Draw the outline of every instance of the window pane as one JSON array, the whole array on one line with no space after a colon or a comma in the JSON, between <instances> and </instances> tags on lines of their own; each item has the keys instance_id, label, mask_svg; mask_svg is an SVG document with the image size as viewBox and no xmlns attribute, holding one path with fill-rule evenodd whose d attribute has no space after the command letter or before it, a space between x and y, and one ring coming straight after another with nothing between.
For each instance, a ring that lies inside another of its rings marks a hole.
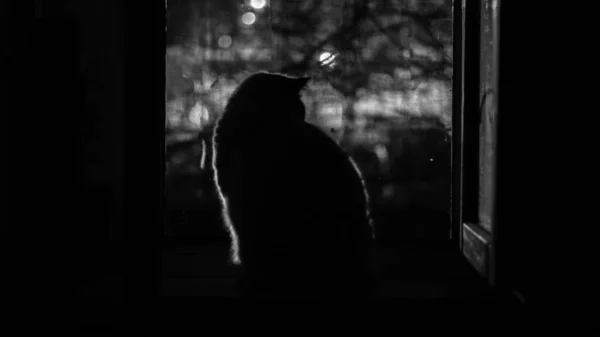
<instances>
[{"instance_id":1,"label":"window pane","mask_svg":"<svg viewBox=\"0 0 600 337\"><path fill-rule=\"evenodd\" d=\"M494 69L498 67L495 63L494 55L496 48L495 44L498 40L494 38L494 25L496 6L497 1L487 0L483 2L481 10L482 15L481 20L482 27L481 32L481 72L480 70L481 90L480 97L481 103L480 145L479 201L479 224L489 232L492 232L492 212L494 188L494 173L496 140L496 125L497 115L495 91L495 76Z\"/></svg>"},{"instance_id":2,"label":"window pane","mask_svg":"<svg viewBox=\"0 0 600 337\"><path fill-rule=\"evenodd\" d=\"M371 1L347 0L229 0L199 1L169 0L166 55L166 186L168 213L166 228L168 235L222 237L226 235L220 224L218 205L214 192L210 165L212 128L237 84L254 71L265 70L313 77L302 97L307 110L307 121L322 128L350 154L363 172L373 204L372 212L378 237L383 240L447 239L450 231L450 174L452 58L452 0Z\"/></svg>"}]
</instances>

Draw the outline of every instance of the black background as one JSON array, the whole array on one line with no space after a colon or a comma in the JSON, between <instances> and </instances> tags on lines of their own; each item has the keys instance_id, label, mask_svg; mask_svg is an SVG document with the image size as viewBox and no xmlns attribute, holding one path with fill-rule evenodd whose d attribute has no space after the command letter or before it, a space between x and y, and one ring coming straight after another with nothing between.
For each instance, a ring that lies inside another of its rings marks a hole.
<instances>
[{"instance_id":1,"label":"black background","mask_svg":"<svg viewBox=\"0 0 600 337\"><path fill-rule=\"evenodd\" d=\"M2 2L3 72L3 154L9 154L2 164L8 170L3 176L7 206L2 222L3 291L10 322L48 320L54 323L75 323L78 316L78 287L94 276L106 257L99 252L110 241L116 246L112 258L123 263L124 298L118 318L150 324L159 321L159 258L163 229L162 200L165 18L164 1L137 3L115 1L41 1L42 9L29 2ZM501 123L512 125L513 142L507 137L498 148L518 164L501 169L503 192L511 196L513 206L502 211L500 216L523 224L521 235L515 238L515 250L505 254L514 256L505 260L518 266L511 281L519 280L528 291L532 303L551 301L558 308L560 299L575 297L567 285L577 267L577 260L569 259L571 238L586 234L579 231L581 211L573 211L568 208L578 194L572 189L575 175L582 171L574 139L577 83L570 77L577 65L565 60L576 53L559 53L561 43L574 39L574 25L564 22L576 17L565 12L572 7L561 8L561 22L539 5L530 10L505 0L502 20L512 24L503 30L505 42L511 36L512 49L507 49L500 80L509 83L504 94L520 119L513 124L507 116ZM87 173L94 165L106 167L97 174ZM107 221L101 218L107 209L112 217Z\"/></svg>"}]
</instances>

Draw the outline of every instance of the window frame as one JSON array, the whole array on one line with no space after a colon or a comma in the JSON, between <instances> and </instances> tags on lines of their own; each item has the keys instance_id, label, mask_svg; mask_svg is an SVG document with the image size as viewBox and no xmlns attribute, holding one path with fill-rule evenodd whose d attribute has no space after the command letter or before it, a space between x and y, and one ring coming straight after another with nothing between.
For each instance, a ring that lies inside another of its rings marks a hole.
<instances>
[{"instance_id":1,"label":"window frame","mask_svg":"<svg viewBox=\"0 0 600 337\"><path fill-rule=\"evenodd\" d=\"M452 218L453 243L480 274L488 280L490 284L497 285L497 261L496 254L498 225L496 208L498 203L498 189L494 188L492 193L491 220L491 232L481 226L479 218L480 170L480 140L481 134L480 125L483 112L483 101L487 94L482 92L483 87L481 77L482 61L481 57L482 11L486 1L464 0L455 0L454 5L455 15L454 19L455 69L455 90L453 110L453 178ZM492 52L492 72L494 93L492 97L498 115L499 111L499 95L500 23L500 0L488 0L496 6L492 24L494 45ZM498 162L495 157L491 164L493 172L492 184L497 186ZM497 137L501 129L495 123L493 127ZM494 145L498 149L498 142L496 137Z\"/></svg>"}]
</instances>

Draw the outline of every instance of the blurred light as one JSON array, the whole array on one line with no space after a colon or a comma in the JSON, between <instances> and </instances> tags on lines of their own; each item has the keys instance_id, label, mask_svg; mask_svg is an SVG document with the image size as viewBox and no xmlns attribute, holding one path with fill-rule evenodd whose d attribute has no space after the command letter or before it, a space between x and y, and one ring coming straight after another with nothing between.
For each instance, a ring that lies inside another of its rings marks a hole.
<instances>
[{"instance_id":1,"label":"blurred light","mask_svg":"<svg viewBox=\"0 0 600 337\"><path fill-rule=\"evenodd\" d=\"M204 35L205 42L206 44L210 44L210 42L211 42L213 38L212 34L208 33Z\"/></svg>"},{"instance_id":2,"label":"blurred light","mask_svg":"<svg viewBox=\"0 0 600 337\"><path fill-rule=\"evenodd\" d=\"M251 12L247 12L243 14L241 19L243 23L247 25L251 25L256 21L256 17L254 13Z\"/></svg>"},{"instance_id":3,"label":"blurred light","mask_svg":"<svg viewBox=\"0 0 600 337\"><path fill-rule=\"evenodd\" d=\"M336 56L333 53L329 52L322 52L319 56L319 60L323 66L333 67L334 66L336 62L335 61Z\"/></svg>"},{"instance_id":4,"label":"blurred light","mask_svg":"<svg viewBox=\"0 0 600 337\"><path fill-rule=\"evenodd\" d=\"M320 54L319 61L325 63L331 58L332 58L333 54L329 52L324 52Z\"/></svg>"},{"instance_id":5,"label":"blurred light","mask_svg":"<svg viewBox=\"0 0 600 337\"><path fill-rule=\"evenodd\" d=\"M228 35L223 35L219 37L218 42L219 47L224 48L228 48L231 46L232 42L232 38Z\"/></svg>"},{"instance_id":6,"label":"blurred light","mask_svg":"<svg viewBox=\"0 0 600 337\"><path fill-rule=\"evenodd\" d=\"M250 6L256 9L260 9L264 7L266 4L266 0L251 0L250 2Z\"/></svg>"},{"instance_id":7,"label":"blurred light","mask_svg":"<svg viewBox=\"0 0 600 337\"><path fill-rule=\"evenodd\" d=\"M252 55L253 55L255 50L253 48L249 47L243 47L238 51L240 54L240 58L241 56L242 60L249 60Z\"/></svg>"},{"instance_id":8,"label":"blurred light","mask_svg":"<svg viewBox=\"0 0 600 337\"><path fill-rule=\"evenodd\" d=\"M386 148L383 144L379 144L375 146L375 153L381 163L387 163L389 156L388 157L388 152Z\"/></svg>"},{"instance_id":9,"label":"blurred light","mask_svg":"<svg viewBox=\"0 0 600 337\"><path fill-rule=\"evenodd\" d=\"M188 119L190 124L194 127L199 128L203 126L208 120L209 118L209 113L206 107L202 105L197 102L192 108L189 113Z\"/></svg>"}]
</instances>

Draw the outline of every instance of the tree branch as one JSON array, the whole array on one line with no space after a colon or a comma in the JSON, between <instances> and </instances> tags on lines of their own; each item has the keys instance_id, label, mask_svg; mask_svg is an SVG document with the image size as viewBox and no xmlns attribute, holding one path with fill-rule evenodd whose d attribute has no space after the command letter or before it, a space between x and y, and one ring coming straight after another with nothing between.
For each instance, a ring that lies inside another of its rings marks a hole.
<instances>
[{"instance_id":1,"label":"tree branch","mask_svg":"<svg viewBox=\"0 0 600 337\"><path fill-rule=\"evenodd\" d=\"M285 73L291 70L306 69L316 53L329 43L335 40L345 38L350 33L356 29L363 19L364 20L367 16L367 7L364 1L360 1L358 6L356 6L352 21L347 24L342 26L342 28L332 33L305 52L302 60L282 67L281 72Z\"/></svg>"},{"instance_id":2,"label":"tree branch","mask_svg":"<svg viewBox=\"0 0 600 337\"><path fill-rule=\"evenodd\" d=\"M384 26L374 14L370 12L368 14L368 18L373 22L380 32L386 35L389 41L401 51L406 49L403 45L401 41L397 40L396 37L389 33L389 28ZM403 66L407 66L410 64L406 59L402 60ZM408 48L409 53L411 58L413 58L414 54L411 48ZM400 24L398 24L399 28L405 26L405 22Z\"/></svg>"}]
</instances>

